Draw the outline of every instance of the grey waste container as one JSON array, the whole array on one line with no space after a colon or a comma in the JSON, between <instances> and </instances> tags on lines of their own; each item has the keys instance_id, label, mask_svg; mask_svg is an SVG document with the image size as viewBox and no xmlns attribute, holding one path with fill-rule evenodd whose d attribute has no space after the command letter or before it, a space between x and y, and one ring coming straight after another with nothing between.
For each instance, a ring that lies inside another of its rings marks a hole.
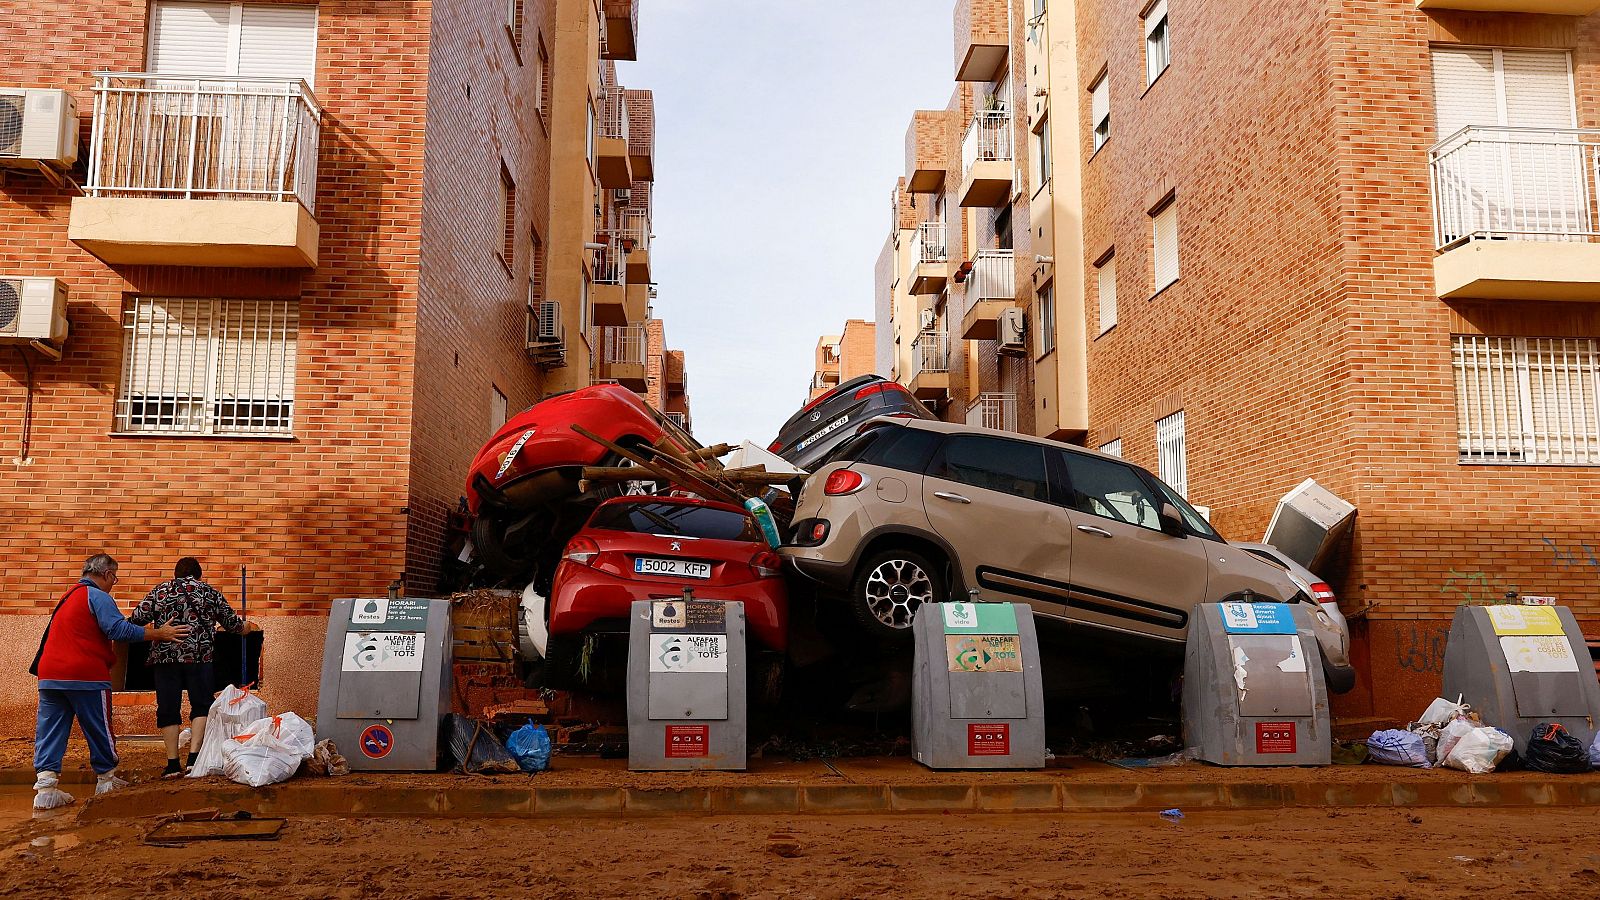
<instances>
[{"instance_id":1,"label":"grey waste container","mask_svg":"<svg viewBox=\"0 0 1600 900\"><path fill-rule=\"evenodd\" d=\"M1328 699L1319 648L1308 609L1302 604L1260 603L1200 604L1190 625L1186 646L1182 709L1185 743L1200 759L1220 765L1326 765L1331 763L1331 734Z\"/></svg>"},{"instance_id":2,"label":"grey waste container","mask_svg":"<svg viewBox=\"0 0 1600 900\"><path fill-rule=\"evenodd\" d=\"M1038 643L1031 609L1009 603L964 602L922 605L913 622L914 653L912 689L913 730L912 747L914 759L934 769L1023 769L1044 767L1046 754L1043 697Z\"/></svg>"},{"instance_id":3,"label":"grey waste container","mask_svg":"<svg viewBox=\"0 0 1600 900\"><path fill-rule=\"evenodd\" d=\"M411 598L347 598L334 601L327 628L316 725L316 739L332 739L353 770L428 771L437 768L440 722L449 705L452 656L450 606L448 600Z\"/></svg>"},{"instance_id":4,"label":"grey waste container","mask_svg":"<svg viewBox=\"0 0 1600 900\"><path fill-rule=\"evenodd\" d=\"M1451 628L1444 658L1442 695L1451 701L1459 697L1477 711L1485 723L1510 733L1518 753L1524 753L1536 723L1558 722L1587 747L1593 739L1596 719L1600 717L1600 686L1583 634L1570 610L1559 606L1459 606Z\"/></svg>"},{"instance_id":5,"label":"grey waste container","mask_svg":"<svg viewBox=\"0 0 1600 900\"><path fill-rule=\"evenodd\" d=\"M673 599L632 602L627 675L629 770L745 770L747 741L746 622L743 603Z\"/></svg>"}]
</instances>

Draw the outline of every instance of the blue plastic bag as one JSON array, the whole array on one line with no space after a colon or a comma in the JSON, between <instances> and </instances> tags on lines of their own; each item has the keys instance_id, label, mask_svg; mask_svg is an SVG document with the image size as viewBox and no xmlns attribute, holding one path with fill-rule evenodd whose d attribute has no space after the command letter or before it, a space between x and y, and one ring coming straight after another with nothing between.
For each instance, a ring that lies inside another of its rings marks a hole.
<instances>
[{"instance_id":1,"label":"blue plastic bag","mask_svg":"<svg viewBox=\"0 0 1600 900\"><path fill-rule=\"evenodd\" d=\"M1429 762L1423 737L1407 730L1391 729L1375 731L1367 741L1370 761L1383 764L1428 768Z\"/></svg>"},{"instance_id":2,"label":"blue plastic bag","mask_svg":"<svg viewBox=\"0 0 1600 900\"><path fill-rule=\"evenodd\" d=\"M520 769L527 773L536 773L548 769L552 746L549 735L542 726L529 722L509 736L506 746Z\"/></svg>"}]
</instances>

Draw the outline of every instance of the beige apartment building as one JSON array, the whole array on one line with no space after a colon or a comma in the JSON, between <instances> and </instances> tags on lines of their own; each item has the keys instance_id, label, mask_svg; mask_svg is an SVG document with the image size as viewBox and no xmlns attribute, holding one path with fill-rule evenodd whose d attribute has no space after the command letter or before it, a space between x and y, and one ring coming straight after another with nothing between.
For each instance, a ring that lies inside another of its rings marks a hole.
<instances>
[{"instance_id":1,"label":"beige apartment building","mask_svg":"<svg viewBox=\"0 0 1600 900\"><path fill-rule=\"evenodd\" d=\"M1600 486L1600 251L1594 151L1600 129L1600 21L1594 1L1405 0L1262 12L1251 4L1155 0L1140 7L1044 0L966 0L954 9L957 90L948 109L913 113L891 234L878 264L879 353L897 377L948 419L970 419L985 396L1017 394L1015 429L1085 444L1142 463L1202 506L1229 537L1259 540L1279 496L1311 476L1359 508L1353 535L1325 576L1351 620L1361 683L1337 711L1411 718L1439 688L1445 634L1457 605L1555 596L1600 643L1600 515L1589 500ZM1004 248L986 228L998 197L1012 201L1013 224L1011 283L987 275ZM984 125L1011 117L1010 146L983 142Z\"/></svg>"},{"instance_id":2,"label":"beige apartment building","mask_svg":"<svg viewBox=\"0 0 1600 900\"><path fill-rule=\"evenodd\" d=\"M874 323L859 319L847 320L842 334L820 336L815 348L815 363L808 399L814 399L842 383L874 371L876 362L876 327Z\"/></svg>"}]
</instances>

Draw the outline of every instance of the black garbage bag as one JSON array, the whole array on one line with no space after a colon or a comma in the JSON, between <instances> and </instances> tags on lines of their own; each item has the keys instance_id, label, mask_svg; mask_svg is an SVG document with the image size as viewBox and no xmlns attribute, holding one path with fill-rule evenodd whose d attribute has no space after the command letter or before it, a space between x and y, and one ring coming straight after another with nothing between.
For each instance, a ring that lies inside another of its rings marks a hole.
<instances>
[{"instance_id":1,"label":"black garbage bag","mask_svg":"<svg viewBox=\"0 0 1600 900\"><path fill-rule=\"evenodd\" d=\"M446 716L444 724L446 743L454 771L476 774L502 773L515 774L521 771L517 763L491 725L471 718L451 713Z\"/></svg>"},{"instance_id":2,"label":"black garbage bag","mask_svg":"<svg viewBox=\"0 0 1600 900\"><path fill-rule=\"evenodd\" d=\"M1585 745L1558 723L1540 723L1534 729L1523 760L1527 769L1558 774L1570 774L1588 772L1592 769Z\"/></svg>"}]
</instances>

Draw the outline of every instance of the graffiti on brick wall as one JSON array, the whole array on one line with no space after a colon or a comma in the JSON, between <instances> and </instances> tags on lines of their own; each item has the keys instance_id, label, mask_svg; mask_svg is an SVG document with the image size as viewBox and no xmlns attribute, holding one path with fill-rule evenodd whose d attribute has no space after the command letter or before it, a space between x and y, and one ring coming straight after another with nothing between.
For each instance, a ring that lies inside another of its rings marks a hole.
<instances>
[{"instance_id":1,"label":"graffiti on brick wall","mask_svg":"<svg viewBox=\"0 0 1600 900\"><path fill-rule=\"evenodd\" d=\"M1452 599L1459 605L1487 605L1515 601L1519 595L1518 587L1495 576L1481 571L1458 571L1452 568L1440 589L1441 594Z\"/></svg>"},{"instance_id":2,"label":"graffiti on brick wall","mask_svg":"<svg viewBox=\"0 0 1600 900\"><path fill-rule=\"evenodd\" d=\"M1564 546L1549 537L1540 538L1551 551L1554 564L1564 569L1582 566L1600 569L1600 557L1596 557L1596 551L1585 543L1578 544L1576 549Z\"/></svg>"},{"instance_id":3,"label":"graffiti on brick wall","mask_svg":"<svg viewBox=\"0 0 1600 900\"><path fill-rule=\"evenodd\" d=\"M1439 628L1411 624L1405 632L1397 634L1396 649L1396 661L1399 668L1422 674L1442 674L1447 634Z\"/></svg>"}]
</instances>

